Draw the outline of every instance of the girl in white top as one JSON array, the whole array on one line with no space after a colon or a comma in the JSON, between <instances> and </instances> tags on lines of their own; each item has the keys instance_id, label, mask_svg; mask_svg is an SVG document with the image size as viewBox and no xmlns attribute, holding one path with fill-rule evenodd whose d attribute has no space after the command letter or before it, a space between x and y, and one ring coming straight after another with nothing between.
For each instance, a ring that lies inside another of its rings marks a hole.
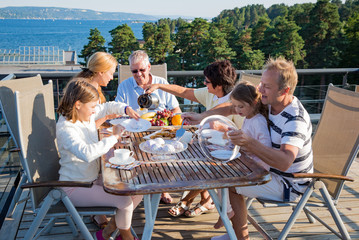
<instances>
[{"instance_id":1,"label":"girl in white top","mask_svg":"<svg viewBox=\"0 0 359 240\"><path fill-rule=\"evenodd\" d=\"M99 99L99 95L96 88L83 79L74 79L67 84L64 95L60 102L57 112L60 116L56 128L57 139L60 156L60 168L59 172L61 181L73 181L94 182L92 188L70 187L63 188L75 206L83 207L100 206L113 206L118 208L116 215L103 230L96 232L96 239L108 239L112 233L116 228L120 229L121 238L125 240L133 240L134 238L130 230L133 209L137 206L142 199L142 196L119 196L106 193L103 188L101 179L99 178L100 164L100 157L108 152L118 141L123 130L122 126L113 126L113 135L105 138L99 141L95 122L95 119L101 118L109 114L127 114L131 117L137 118L137 113L122 103L116 102L110 102L103 104L98 104Z\"/></svg>"},{"instance_id":2,"label":"girl in white top","mask_svg":"<svg viewBox=\"0 0 359 240\"><path fill-rule=\"evenodd\" d=\"M244 81L237 84L234 88L230 96L230 98L236 113L244 118L243 124L241 130L249 136L257 140L263 144L270 147L271 145L271 140L269 132L267 120L268 118L268 110L267 106L262 104L261 99L261 95L258 91L255 86L250 83L246 81ZM260 165L269 171L269 165L264 162L256 156L252 154L247 154L259 165ZM228 198L228 207L227 211L229 218L233 217L234 213L232 209ZM213 227L217 229L223 226L221 219L219 218L218 222Z\"/></svg>"}]
</instances>

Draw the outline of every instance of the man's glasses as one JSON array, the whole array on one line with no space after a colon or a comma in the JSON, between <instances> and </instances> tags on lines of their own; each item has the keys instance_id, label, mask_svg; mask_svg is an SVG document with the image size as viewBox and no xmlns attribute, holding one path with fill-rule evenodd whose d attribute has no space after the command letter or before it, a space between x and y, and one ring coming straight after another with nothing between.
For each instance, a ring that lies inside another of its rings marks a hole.
<instances>
[{"instance_id":1,"label":"man's glasses","mask_svg":"<svg viewBox=\"0 0 359 240\"><path fill-rule=\"evenodd\" d=\"M134 74L138 73L138 71L143 72L147 71L145 70L147 69L135 69L137 70L132 70L130 71Z\"/></svg>"}]
</instances>

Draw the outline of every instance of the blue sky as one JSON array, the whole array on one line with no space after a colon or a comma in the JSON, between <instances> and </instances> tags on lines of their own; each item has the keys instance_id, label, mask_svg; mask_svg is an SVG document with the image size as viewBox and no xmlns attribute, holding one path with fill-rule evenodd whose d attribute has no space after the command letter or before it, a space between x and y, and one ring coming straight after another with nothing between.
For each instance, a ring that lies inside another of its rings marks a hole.
<instances>
[{"instance_id":1,"label":"blue sky","mask_svg":"<svg viewBox=\"0 0 359 240\"><path fill-rule=\"evenodd\" d=\"M109 12L120 12L139 13L151 15L174 15L198 17L208 18L212 18L218 15L223 9L232 9L236 7L241 7L252 4L263 4L266 8L274 4L284 3L289 6L299 3L306 3L311 2L315 4L316 0L274 0L270 1L266 0L0 0L0 8L11 6L30 6L53 7L78 8Z\"/></svg>"}]
</instances>

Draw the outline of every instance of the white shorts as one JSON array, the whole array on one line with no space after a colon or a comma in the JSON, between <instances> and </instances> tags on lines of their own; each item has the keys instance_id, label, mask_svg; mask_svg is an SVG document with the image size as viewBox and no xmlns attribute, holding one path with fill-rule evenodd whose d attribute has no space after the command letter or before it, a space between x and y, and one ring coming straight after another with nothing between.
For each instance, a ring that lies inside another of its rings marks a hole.
<instances>
[{"instance_id":1,"label":"white shorts","mask_svg":"<svg viewBox=\"0 0 359 240\"><path fill-rule=\"evenodd\" d=\"M282 177L281 177L276 174L274 174L270 173L272 178L273 179L269 182L265 184L261 185L250 186L240 187L236 187L236 192L239 194L252 198L260 198L269 200L282 201L283 201L284 188L283 181ZM295 201L300 197L296 194L291 192L290 197L290 201Z\"/></svg>"}]
</instances>

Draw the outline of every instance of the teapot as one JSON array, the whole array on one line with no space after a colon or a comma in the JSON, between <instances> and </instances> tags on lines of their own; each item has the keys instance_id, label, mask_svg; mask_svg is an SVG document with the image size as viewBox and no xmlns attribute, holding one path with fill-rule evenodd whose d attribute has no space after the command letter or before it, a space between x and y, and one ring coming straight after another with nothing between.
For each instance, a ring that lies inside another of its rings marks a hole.
<instances>
[{"instance_id":1,"label":"teapot","mask_svg":"<svg viewBox=\"0 0 359 240\"><path fill-rule=\"evenodd\" d=\"M137 100L138 104L140 107L141 108L146 108L151 110L156 109L159 105L159 99L158 95L157 95L153 93L149 94L145 93L141 95L140 95Z\"/></svg>"}]
</instances>

